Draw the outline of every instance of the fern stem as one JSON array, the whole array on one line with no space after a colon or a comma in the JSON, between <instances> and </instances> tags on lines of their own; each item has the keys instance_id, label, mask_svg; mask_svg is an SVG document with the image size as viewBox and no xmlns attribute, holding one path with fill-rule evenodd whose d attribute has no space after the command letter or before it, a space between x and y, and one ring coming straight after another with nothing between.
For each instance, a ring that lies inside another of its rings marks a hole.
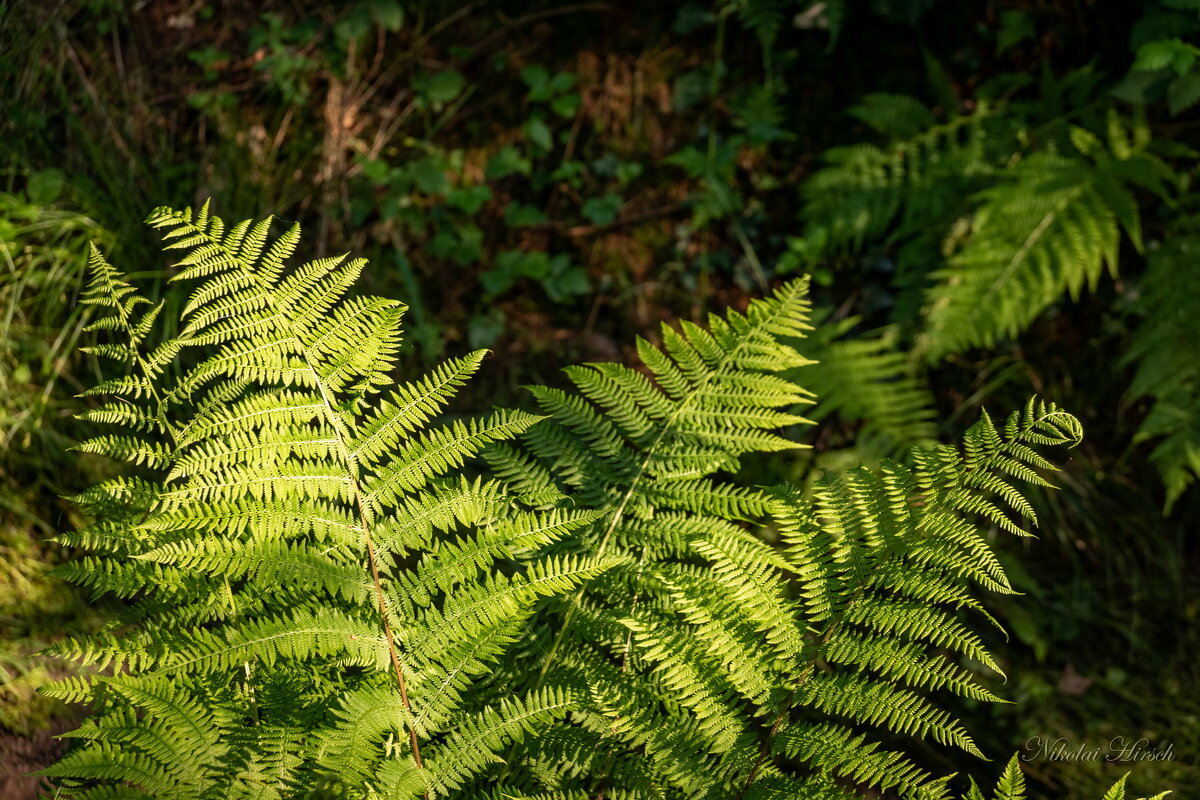
<instances>
[{"instance_id":1,"label":"fern stem","mask_svg":"<svg viewBox=\"0 0 1200 800\"><path fill-rule=\"evenodd\" d=\"M354 500L362 527L366 551L390 660L405 711L411 716L412 709L390 619L372 539L370 515L362 492L357 461L347 444L350 437L345 422L338 413L328 388L321 378L310 351L294 329L290 315L280 306L270 286L265 286L261 277L242 262L237 253L186 218L181 218L181 222L225 251L254 284L258 286L262 295L283 321L281 324L294 341L313 377L313 381L320 395L323 414L336 435L338 451L354 494ZM424 769L415 727L405 720L402 727L408 729L414 762L418 768ZM428 800L427 791L423 796Z\"/></svg>"},{"instance_id":2,"label":"fern stem","mask_svg":"<svg viewBox=\"0 0 1200 800\"><path fill-rule=\"evenodd\" d=\"M745 783L734 800L742 800L750 788L769 753L771 741L789 715L793 701L797 693L814 670L821 650L844 621L848 610L863 593L865 587L860 583L842 606L840 614L826 629L818 641L814 644L812 656L798 678L797 682L782 704L782 709L775 718L766 736L760 744L759 752Z\"/></svg>"},{"instance_id":3,"label":"fern stem","mask_svg":"<svg viewBox=\"0 0 1200 800\"><path fill-rule=\"evenodd\" d=\"M343 462L354 493L355 503L363 530L364 540L375 593L390 659L396 678L404 709L411 715L412 709L408 696L403 670L395 643L391 623L374 548L368 509L362 493L356 457L352 455L347 445L348 434L344 422L333 407L332 400L311 359L309 351L297 336L296 341L312 374L323 401L325 415L336 433L338 450ZM415 727L406 721L404 725L408 730L415 764L420 769L424 769ZM428 792L423 795L428 800Z\"/></svg>"},{"instance_id":4,"label":"fern stem","mask_svg":"<svg viewBox=\"0 0 1200 800\"><path fill-rule=\"evenodd\" d=\"M784 708L775 719L764 740L760 745L759 752L745 783L734 800L743 800L747 792L754 781L768 754L770 741L775 735L790 711L790 706L799 687L797 687L788 695L783 704ZM807 679L807 671L803 679Z\"/></svg>"},{"instance_id":5,"label":"fern stem","mask_svg":"<svg viewBox=\"0 0 1200 800\"><path fill-rule=\"evenodd\" d=\"M372 538L368 530L365 534L366 547L376 595L382 620L389 655L397 680L398 687L405 710L411 713L411 706L407 693L406 684L389 621L389 615L375 556ZM419 768L424 768L415 727L407 724L415 764ZM424 796L428 798L427 792Z\"/></svg>"},{"instance_id":6,"label":"fern stem","mask_svg":"<svg viewBox=\"0 0 1200 800\"><path fill-rule=\"evenodd\" d=\"M655 453L658 446L671 428L685 405L699 390L699 386L676 410L663 426L650 446L638 468L637 474L612 515L596 552L597 559L603 555L617 526L622 518L625 510L646 473L651 459ZM553 660L556 656L587 586L585 581L572 598L571 605L566 614L540 670L534 685L535 690L541 688L545 677ZM701 386L707 385L707 378Z\"/></svg>"},{"instance_id":7,"label":"fern stem","mask_svg":"<svg viewBox=\"0 0 1200 800\"><path fill-rule=\"evenodd\" d=\"M603 555L624 512L646 472L651 459L657 448L687 403L697 394L699 386L677 408L667 420L648 449L640 464L636 475L612 515L596 552L597 559ZM571 604L566 613L540 669L534 684L534 692L542 687L546 676L552 663L556 657L587 587L587 582L584 582L572 597ZM510 751L506 766L498 780L502 781L509 774L516 745ZM710 378L705 380L701 387L706 385ZM722 364L730 358L727 354Z\"/></svg>"}]
</instances>

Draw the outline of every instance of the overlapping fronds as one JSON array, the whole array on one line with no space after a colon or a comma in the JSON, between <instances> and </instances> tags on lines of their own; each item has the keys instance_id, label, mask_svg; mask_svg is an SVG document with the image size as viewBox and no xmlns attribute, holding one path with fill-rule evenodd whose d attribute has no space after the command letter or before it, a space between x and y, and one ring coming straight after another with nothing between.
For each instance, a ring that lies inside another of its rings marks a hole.
<instances>
[{"instance_id":1,"label":"overlapping fronds","mask_svg":"<svg viewBox=\"0 0 1200 800\"><path fill-rule=\"evenodd\" d=\"M1000 671L973 628L971 616L988 621L972 587L1011 592L1006 576L985 540L992 526L1022 533L1014 518L1033 516L1012 480L1046 483L1037 471L1050 466L1034 448L1079 441L1079 422L1050 404L1033 402L998 431L986 416L966 434L962 449L944 446L913 452L914 468L886 461L878 471L862 468L822 478L810 499L789 488L775 492L773 510L784 545L782 574L790 582L798 649L786 651L759 645L760 656L778 678L770 713L750 727L739 796L764 796L783 790L794 796L819 796L831 786L849 784L894 791L905 797L944 797L944 783L916 767L902 751L885 749L875 733L916 738L981 756L967 731L936 698L955 695L985 701L997 699L979 682L976 665ZM786 766L798 760L805 769Z\"/></svg>"},{"instance_id":2,"label":"overlapping fronds","mask_svg":"<svg viewBox=\"0 0 1200 800\"><path fill-rule=\"evenodd\" d=\"M1178 151L1175 142L1152 140L1144 112L1079 113L1098 90L1095 73L1088 67L1057 77L1047 72L1040 81L1040 100L1020 99L1025 78L980 87L968 114L943 105L944 121L913 97L871 94L849 112L877 133L877 141L827 150L823 165L803 184L803 232L780 261L781 268L856 269L853 301L874 327L842 341L811 352L824 364L808 380L823 400L812 415L819 419L834 411L860 425L857 446L870 459L911 430L921 437L925 373L958 354L1017 338L1050 309L1096 288L1108 274L1115 276L1123 246L1143 252L1142 218L1147 198L1171 205L1184 179L1161 159ZM1158 300L1139 304L1149 318L1126 363L1144 362L1130 399L1151 398L1155 401L1139 437L1158 441L1152 457L1167 487L1168 509L1192 482L1200 462L1192 391L1178 389L1191 381L1186 343L1153 353L1154 343L1172 341L1178 304L1190 294L1172 286L1194 271L1163 266L1142 283L1147 287L1171 274ZM1148 265L1176 258L1174 243L1145 254ZM1186 225L1166 236L1194 238ZM883 345L888 338L902 344L896 351ZM1149 313L1155 303L1163 305L1165 314ZM896 388L892 394L878 392L880 386Z\"/></svg>"},{"instance_id":3,"label":"overlapping fronds","mask_svg":"<svg viewBox=\"0 0 1200 800\"><path fill-rule=\"evenodd\" d=\"M96 251L86 298L97 310L94 327L113 336L96 350L125 368L99 388L92 418L119 427L80 446L131 463L131 473L96 485L77 498L95 522L60 539L86 552L61 572L83 586L129 599L129 613L98 633L56 648L89 670L54 687L55 695L93 708L65 758L46 771L63 797L278 798L550 797L705 798L948 796L948 779L929 775L907 756L903 742L913 739L981 755L943 698L994 699L976 672L1000 669L973 626L987 616L974 590L1012 591L986 540L993 528L1021 536L1034 515L1018 484L1046 484L1044 448L1079 441L1079 421L1049 403L1034 401L998 428L985 415L961 445L913 450L910 468L894 463L825 476L812 494L740 485L735 474L747 457L791 448L813 394L787 378L812 362L795 348L808 327L807 283L797 280L741 311L662 329L662 347L638 341L643 370L602 362L566 370L572 388L531 387L541 415L501 409L479 419L441 420L448 401L479 366L482 352L448 361L424 377L393 387L390 373L400 340L398 303L350 294L362 263L341 256L290 267L298 229L271 238L270 220L226 227L206 211L157 211L149 220L183 256L176 280L194 281L179 337L155 341L155 308ZM1020 797L1019 774L1005 774L1002 796ZM496 478L465 468L482 453ZM771 544L752 526L770 519Z\"/></svg>"},{"instance_id":4,"label":"overlapping fronds","mask_svg":"<svg viewBox=\"0 0 1200 800\"><path fill-rule=\"evenodd\" d=\"M1153 153L1144 119L1125 120L1111 111L1101 136L1083 127L1023 118L1020 104L980 99L972 113L938 124L930 110L909 96L872 95L850 112L886 138L883 145L866 143L827 150L824 165L804 185L804 235L792 243L801 263L847 264L844 255L872 249L886 258L898 296L892 321L913 328L922 356L931 361L1019 334L1050 305L1096 285L1106 269L1115 274L1122 229L1135 247L1141 248L1140 213L1132 192L1139 188L1166 197L1171 172Z\"/></svg>"},{"instance_id":5,"label":"overlapping fronds","mask_svg":"<svg viewBox=\"0 0 1200 800\"><path fill-rule=\"evenodd\" d=\"M888 751L866 729L923 739L981 756L967 731L935 698L950 695L988 701L997 700L978 680L975 664L999 673L1000 669L973 629L972 619L989 621L972 587L1011 593L1008 579L985 539L991 527L1024 534L1016 519L1035 521L1015 482L1047 483L1038 471L1051 468L1037 448L1078 442L1082 432L1077 419L1047 403L1032 400L1023 412L1011 415L1000 430L985 416L966 433L962 449L945 446L913 451L913 468L886 461L878 471L862 468L822 478L810 500L791 490L779 490L774 501L789 575L795 583L797 630L804 632L803 649L778 666L784 690L747 781L790 789L800 796L830 781L863 784L913 797L942 795L941 782L915 767L901 751ZM771 765L778 756L806 761L810 774L773 775Z\"/></svg>"},{"instance_id":6,"label":"overlapping fronds","mask_svg":"<svg viewBox=\"0 0 1200 800\"><path fill-rule=\"evenodd\" d=\"M567 371L577 393L534 388L546 421L522 436L525 448L495 447L488 454L498 471L518 477L519 489L598 514L576 539L550 546L587 554L620 554L624 561L536 619L519 648L541 665L535 677L515 671L499 680L536 689L544 680L572 687L592 703L574 714L572 726L549 738L514 747L499 778L520 793L555 791L639 796L724 797L832 792L840 780L935 797L943 783L858 732L865 726L978 753L966 730L927 696L936 691L982 700L996 699L972 675L969 662L999 668L958 611L980 608L970 586L1010 592L1006 576L984 539L991 526L1023 534L1012 514L1032 517L1032 510L1010 480L1044 482L1037 472L1050 466L1033 447L1078 441L1078 421L1048 404L1033 403L998 432L987 418L969 432L965 447L917 451L912 470L888 462L880 473L863 470L825 480L813 505L793 493L739 489L717 478L749 454L783 445L769 429L802 421L779 410L809 395L774 373L803 363L794 350L768 337L800 333L805 310L787 286L770 301L726 320L710 319L710 333L695 326L664 330L665 353L644 342L638 347L649 375L606 363ZM773 512L778 517L786 549L773 549L737 523ZM783 765L799 760L807 763L799 773Z\"/></svg>"},{"instance_id":7,"label":"overlapping fronds","mask_svg":"<svg viewBox=\"0 0 1200 800\"><path fill-rule=\"evenodd\" d=\"M503 777L515 791L682 797L859 796L851 787L894 790L907 797L945 797L945 781L919 770L902 751L886 749L873 734L909 736L980 755L966 729L936 700L939 695L995 701L974 671L999 668L974 629L970 616L990 622L972 587L1009 593L1008 579L985 539L993 526L1022 535L1017 519L1034 517L1016 482L1046 483L1040 472L1051 467L1036 449L1079 441L1078 420L1048 403L1033 402L998 429L986 417L967 434L963 447L914 451L912 469L887 461L879 472L863 469L824 478L812 499L790 489L773 490L763 499L776 521L783 548L772 547L735 523L736 515L678 503L667 509L647 504L636 518L593 522L599 530L577 546L623 551L629 560L579 590L548 626L535 625L527 648L540 656L543 676L590 694L592 704L575 714L575 726L515 749ZM644 490L596 492L579 471L561 471L543 451L578 503L596 495L621 512ZM573 439L568 432L553 440L560 449ZM654 474L633 473L652 483Z\"/></svg>"},{"instance_id":8,"label":"overlapping fronds","mask_svg":"<svg viewBox=\"0 0 1200 800\"><path fill-rule=\"evenodd\" d=\"M73 736L82 743L48 771L65 796L282 797L318 782L358 796L410 796L452 785L494 758L503 744L551 718L547 706L565 707L570 695L551 687L519 704L481 705L463 694L512 641L538 598L567 591L603 572L614 559L580 556L534 559L531 553L593 519L589 513L567 509L541 513L514 505L496 482L459 477L457 470L483 447L528 430L539 418L502 409L480 419L437 422L455 391L479 367L482 351L447 362L423 378L391 388L401 304L350 293L364 262L339 256L292 267L287 262L300 240L296 225L273 237L270 219L227 227L204 209L196 213L158 209L148 220L181 255L175 280L192 282L179 337L155 342L155 308L94 249L85 300L98 310L91 328L113 334L94 351L125 366L125 372L88 393L106 398L88 417L120 428L79 445L144 468L139 475L101 483L78 499L96 522L63 539L91 553L62 572L90 589L133 599L129 614L95 637L63 643L57 652L97 671L53 689L62 698L93 703L94 715ZM475 716L495 728L464 741Z\"/></svg>"}]
</instances>

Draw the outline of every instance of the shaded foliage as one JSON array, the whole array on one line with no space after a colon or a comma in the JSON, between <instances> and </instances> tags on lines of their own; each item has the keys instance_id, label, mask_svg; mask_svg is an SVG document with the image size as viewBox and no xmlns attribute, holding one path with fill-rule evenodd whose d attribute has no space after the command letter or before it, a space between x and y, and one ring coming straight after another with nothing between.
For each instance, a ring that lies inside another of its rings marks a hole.
<instances>
[{"instance_id":1,"label":"shaded foliage","mask_svg":"<svg viewBox=\"0 0 1200 800\"><path fill-rule=\"evenodd\" d=\"M62 358L83 317L72 299L83 253L46 223L107 240L119 262L134 265L169 337L182 309L164 288L169 269L134 226L148 207L167 202L182 206L211 195L237 216L260 216L269 208L306 225L305 258L355 250L371 257L367 287L410 305L400 373L410 377L452 353L488 346L497 353L462 390L464 407L482 411L498 396L515 405L521 383L568 384L553 368L580 359L635 361L634 332L657 344L661 319L703 320L709 307L745 304L796 271L812 271L820 335L804 352L824 363L799 371L819 396L812 450L751 459L740 476L744 482L816 484L821 470L902 454L911 445L956 438L981 405L1015 407L1036 391L1078 412L1090 432L1059 492L1037 498L1056 557L1030 559L1012 580L1053 611L1035 616L999 599L1000 615L1013 631L1019 705L980 712L991 750L1006 751L1050 730L1100 739L1141 734L1195 744L1194 706L1164 703L1159 686L1195 698L1200 679L1191 658L1197 597L1185 578L1199 567L1187 521L1196 510L1192 371L1186 358L1193 193L1197 14L1182 3L1146 0L1097 13L1081 4L905 2L511 3L124 3L15 2L0 10L0 146L10 196L0 237L10 254L8 319L31 334L10 349L1 408L12 432L0 461L3 478L14 585L53 599L68 596L41 576L42 534L71 521L56 496L76 492L103 469L94 458L62 459L56 443L77 437L71 396L101 367L91 359ZM1067 764L1068 785L1096 795L1116 777L1103 765ZM1161 763L1148 784L1192 785L1184 764ZM1039 790L1067 792L1045 764L1025 764ZM39 675L25 644L14 647L12 674ZM1061 689L1079 668L1093 687L1076 696ZM38 627L16 613L12 631Z\"/></svg>"}]
</instances>

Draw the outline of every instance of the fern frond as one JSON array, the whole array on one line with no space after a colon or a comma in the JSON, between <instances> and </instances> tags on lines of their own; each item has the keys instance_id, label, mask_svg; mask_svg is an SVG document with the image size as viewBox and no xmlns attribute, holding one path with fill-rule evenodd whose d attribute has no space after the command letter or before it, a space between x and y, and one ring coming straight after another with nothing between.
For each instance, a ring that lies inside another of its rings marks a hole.
<instances>
[{"instance_id":1,"label":"fern frond","mask_svg":"<svg viewBox=\"0 0 1200 800\"><path fill-rule=\"evenodd\" d=\"M1105 184L1098 170L1082 158L1037 153L1007 172L1004 181L981 193L967 246L951 258L945 269L934 274L937 283L929 296L925 346L930 360L974 346L991 345L1024 329L1044 308L1065 293L1076 299L1084 287L1094 288L1105 269L1116 274L1120 216L1114 204L1127 198L1127 190ZM979 308L989 308L987 315L978 313Z\"/></svg>"},{"instance_id":2,"label":"fern frond","mask_svg":"<svg viewBox=\"0 0 1200 800\"><path fill-rule=\"evenodd\" d=\"M900 230L940 239L962 202L995 169L985 126L995 112L982 103L972 115L955 118L941 125L934 125L929 111L915 99L901 96L871 96L865 104L850 111L889 137L886 145L863 144L833 148L822 154L826 164L803 185L805 233L798 246L810 261L862 249L868 242L882 238L895 224Z\"/></svg>"},{"instance_id":3,"label":"fern frond","mask_svg":"<svg viewBox=\"0 0 1200 800\"><path fill-rule=\"evenodd\" d=\"M846 335L860 323L853 317L822 328L814 340L812 353L817 363L807 371L808 379L820 400L811 413L814 420L821 421L835 414L848 421L862 421L854 442L858 449L881 457L892 456L912 446L928 446L936 438L932 393L909 356L898 349L899 330L894 326L854 336Z\"/></svg>"},{"instance_id":4,"label":"fern frond","mask_svg":"<svg viewBox=\"0 0 1200 800\"><path fill-rule=\"evenodd\" d=\"M156 315L115 268L94 251L87 300L98 307L96 328L125 337L105 349L130 371L90 391L123 398L93 411L94 419L138 429L137 434L101 435L79 446L83 451L107 454L151 469L154 478L109 481L80 498L100 520L73 541L93 547L96 554L66 566L62 574L97 591L135 598L121 631L60 645L59 653L112 674L63 683L59 695L97 703L97 714L76 733L84 743L48 773L61 781L61 794L139 787L156 796L285 797L317 773L362 795L449 784L461 766L439 756L452 720L478 714L485 701L468 691L513 642L537 599L567 592L618 564L619 557L538 556L539 551L595 518L584 511L518 511L495 481L469 480L456 473L486 445L501 443L530 428L540 418L515 410L440 425L438 417L485 356L477 351L378 397L395 364L402 304L350 294L364 261L342 257L289 266L300 233L295 226L273 239L270 219L227 227L204 208L197 213L158 209L147 220L180 256L175 282L193 282L181 335L146 350ZM547 714L501 703L487 719L508 733L453 744L481 763ZM420 738L435 763L450 765L445 776L431 775L423 763ZM359 724L347 723L369 697L381 710ZM225 753L180 769L192 744L197 753ZM166 370L186 352L200 354L177 370ZM189 719L204 733L180 733Z\"/></svg>"},{"instance_id":5,"label":"fern frond","mask_svg":"<svg viewBox=\"0 0 1200 800\"><path fill-rule=\"evenodd\" d=\"M1163 243L1147 253L1147 271L1139 283L1140 294L1136 308L1144 317L1134 331L1129 351L1122 359L1124 365L1137 365L1128 390L1129 400L1147 399L1154 403L1138 429L1137 439L1157 442L1149 458L1158 470L1166 487L1166 510L1170 510L1174 503L1200 476L1200 356L1197 350L1200 339L1200 323L1189 300L1200 290L1195 261L1200 251L1200 218L1190 217L1177 225Z\"/></svg>"},{"instance_id":6,"label":"fern frond","mask_svg":"<svg viewBox=\"0 0 1200 800\"><path fill-rule=\"evenodd\" d=\"M1031 471L1047 462L1031 448L1076 443L1081 433L1078 421L1052 404L1035 400L997 429L986 415L965 434L963 447L914 451L912 468L886 461L878 471L862 469L822 477L810 499L789 488L775 491L775 513L795 581L797 629L805 634L803 649L780 673L779 684L788 694L774 696L774 718L741 790L767 779L765 769L779 753L804 757L812 773L834 779L861 781L879 789L901 786L914 797L945 789L915 768L900 751L882 751L870 733L852 739L841 720L903 736L928 740L981 755L963 725L933 701L933 692L995 702L960 656L994 666L979 637L957 617L960 609L978 610L969 585L1010 592L1005 574L986 543L986 528L993 525L1021 532L1006 514L1030 509L1004 478L1016 464Z\"/></svg>"}]
</instances>

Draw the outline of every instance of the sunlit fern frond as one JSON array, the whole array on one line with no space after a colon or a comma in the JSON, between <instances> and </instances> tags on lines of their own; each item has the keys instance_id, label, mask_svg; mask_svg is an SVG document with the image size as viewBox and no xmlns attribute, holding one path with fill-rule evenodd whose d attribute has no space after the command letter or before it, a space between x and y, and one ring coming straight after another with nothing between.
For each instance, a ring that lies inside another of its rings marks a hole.
<instances>
[{"instance_id":1,"label":"sunlit fern frond","mask_svg":"<svg viewBox=\"0 0 1200 800\"><path fill-rule=\"evenodd\" d=\"M736 485L727 479L747 457L798 446L779 432L808 421L790 410L811 403L811 394L777 373L809 363L789 343L807 331L806 283L793 282L741 312L709 317L706 328L687 322L662 329L662 348L638 341L644 371L604 362L566 370L574 389L531 388L546 419L523 435L523 448L496 447L487 455L501 475L518 474L517 490L597 514L594 522L549 550L623 559L621 565L582 587L566 604L553 603L528 632L519 648L539 667L530 674L505 676L502 680L537 687L546 680L572 686L591 703L569 735L573 752L588 754L593 792L619 781L662 783L692 794L715 780L706 752L731 746L729 734L739 724L730 717L743 696L764 704L770 687L755 662L737 654L758 623L776 626L779 635L796 644L786 607L773 596L739 598L698 572L699 548L711 547L734 558L737 570L745 557L762 566L778 562L734 521L763 517L771 501L763 491ZM704 590L691 611L698 620L714 614L731 624L730 610L740 604L755 622L731 626L719 640L731 672L723 675L717 655L703 653L690 637L675 642L662 626L700 580ZM517 751L499 775L516 789L535 788L537 774L555 775L554 751L539 743ZM629 747L644 752L645 763L667 770L658 777L629 765ZM658 695L684 714L677 719L649 699ZM703 672L679 659L685 651L709 664ZM553 788L576 786L564 777Z\"/></svg>"},{"instance_id":2,"label":"sunlit fern frond","mask_svg":"<svg viewBox=\"0 0 1200 800\"><path fill-rule=\"evenodd\" d=\"M984 702L997 700L976 675L978 668L1001 671L974 628L978 621L992 622L975 594L975 588L1011 593L1007 578L986 539L993 526L1022 534L1014 518L1032 518L1031 509L1014 487L1014 480L1046 484L1039 471L1050 467L1037 450L1045 446L1077 444L1082 433L1077 420L1049 403L1033 401L997 430L987 415L967 432L961 449L949 446L913 451L914 468L886 461L878 471L862 468L823 477L810 498L787 488L776 491L774 508L787 563L782 573L794 585L796 628L803 641L796 652L773 654L778 689L769 715L758 722L747 748L754 749L739 797L766 796L754 792L786 791L795 796L819 796L834 785L893 791L904 797L945 797L945 781L921 770L904 751L884 743L910 737L981 756L970 735L939 698L956 696Z\"/></svg>"},{"instance_id":3,"label":"sunlit fern frond","mask_svg":"<svg viewBox=\"0 0 1200 800\"><path fill-rule=\"evenodd\" d=\"M919 351L930 360L1016 336L1050 305L1065 297L1076 300L1084 289L1095 288L1105 271L1116 274L1122 229L1136 248L1142 248L1140 213L1133 191L1140 188L1165 196L1169 169L1152 153L1144 123L1134 120L1128 130L1119 116L1110 112L1105 140L1083 127L1069 127L1062 146L1051 146L1016 160L1015 165L998 173L995 184L977 194L969 232L943 244L946 263L931 274L933 285L928 289Z\"/></svg>"},{"instance_id":4,"label":"sunlit fern frond","mask_svg":"<svg viewBox=\"0 0 1200 800\"><path fill-rule=\"evenodd\" d=\"M180 336L157 343L152 332L158 312L95 250L85 299L97 309L92 328L113 334L96 352L124 364L127 372L90 392L111 397L88 416L122 427L79 446L143 467L141 478L113 478L79 498L97 522L68 539L92 553L62 573L96 591L134 599L126 620L93 637L60 645L58 653L100 671L52 690L64 698L94 702L97 713L74 736L82 743L49 771L65 796L93 797L91 786L170 797L249 796L261 781L263 796L283 796L317 778L359 794L383 791L381 775L419 795L471 772L468 764L436 759L443 748L463 748L452 735L471 715L490 714L506 727L473 743L470 763L480 767L535 723L518 705L491 710L465 698L472 682L505 650L539 598L572 590L614 562L585 556L532 559L530 553L593 519L585 512L563 509L544 514L514 505L497 482L461 477L457 471L482 448L529 430L537 416L501 409L479 419L438 422L451 397L479 366L483 352L451 360L412 382L392 385L402 304L351 293L364 262L344 256L290 266L300 233L295 225L274 237L271 219L228 227L204 208L197 213L158 209L148 220L181 255L175 281L192 283ZM443 776L423 767L423 756L449 765ZM207 754L188 765L180 753ZM376 713L362 718L364 702Z\"/></svg>"}]
</instances>

